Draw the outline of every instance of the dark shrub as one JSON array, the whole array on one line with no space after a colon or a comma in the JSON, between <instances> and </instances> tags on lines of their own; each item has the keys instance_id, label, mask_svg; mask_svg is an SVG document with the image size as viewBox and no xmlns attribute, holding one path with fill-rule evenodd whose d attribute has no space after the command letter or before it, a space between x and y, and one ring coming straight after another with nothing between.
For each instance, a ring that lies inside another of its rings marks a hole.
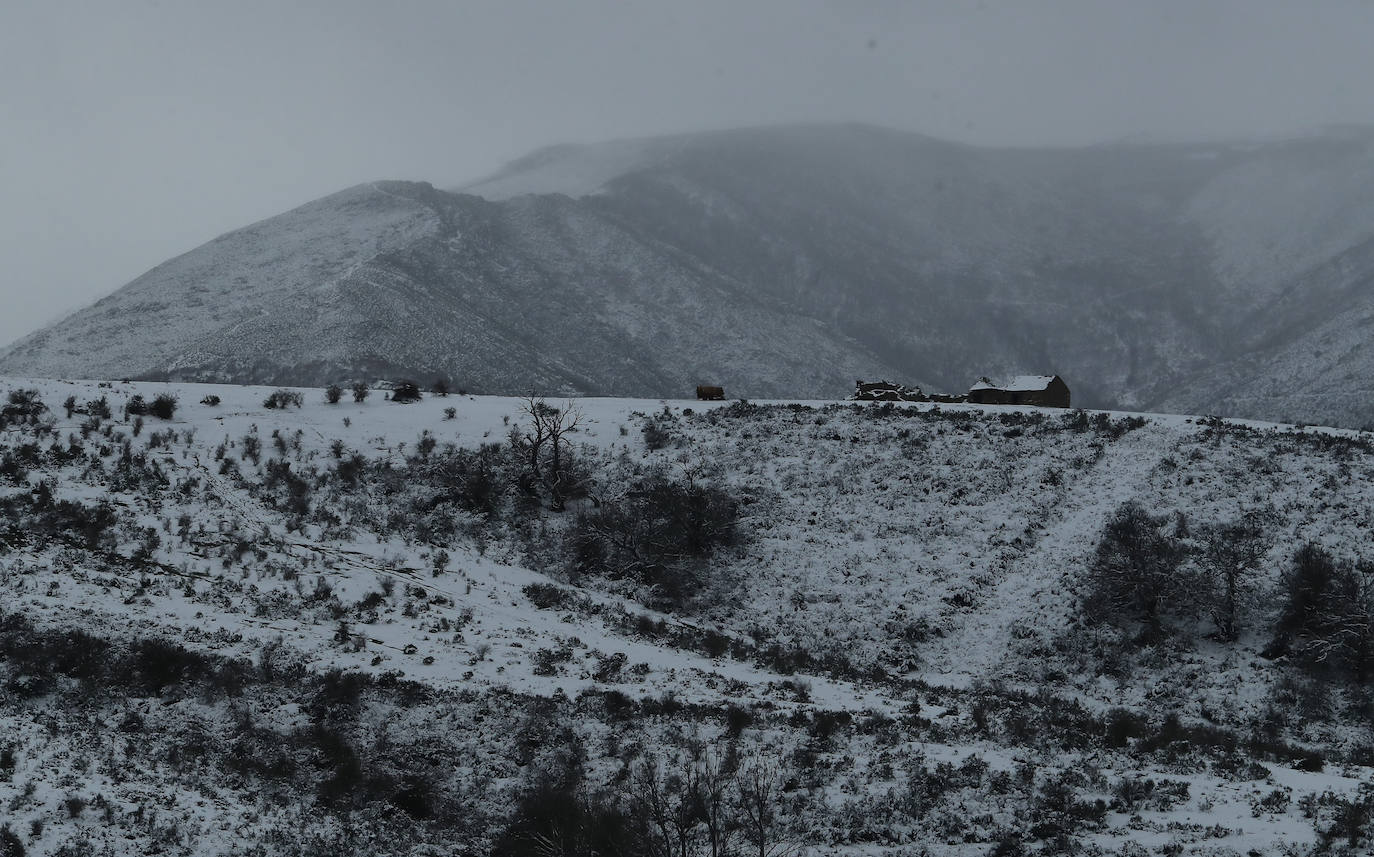
<instances>
[{"instance_id":1,"label":"dark shrub","mask_svg":"<svg viewBox=\"0 0 1374 857\"><path fill-rule=\"evenodd\" d=\"M166 393L161 393L156 396L153 401L148 407L148 413L153 416L166 420L172 419L176 409L178 401L176 396Z\"/></svg>"},{"instance_id":2,"label":"dark shrub","mask_svg":"<svg viewBox=\"0 0 1374 857\"><path fill-rule=\"evenodd\" d=\"M1324 829L1318 824L1320 850L1316 853L1368 853L1367 851L1333 852L1332 845L1342 841L1352 849L1365 845L1374 844L1374 792L1364 790L1357 795L1350 797L1331 797L1330 803L1334 804L1334 810L1331 814L1331 823Z\"/></svg>"},{"instance_id":3,"label":"dark shrub","mask_svg":"<svg viewBox=\"0 0 1374 857\"><path fill-rule=\"evenodd\" d=\"M87 803L84 798L76 795L71 795L62 801L62 804L67 811L68 817L74 819L80 816L86 807Z\"/></svg>"},{"instance_id":4,"label":"dark shrub","mask_svg":"<svg viewBox=\"0 0 1374 857\"><path fill-rule=\"evenodd\" d=\"M548 584L532 583L525 586L522 591L538 609L565 608L570 600L571 592L561 587Z\"/></svg>"},{"instance_id":5,"label":"dark shrub","mask_svg":"<svg viewBox=\"0 0 1374 857\"><path fill-rule=\"evenodd\" d=\"M368 385L364 382L360 381L354 383L351 388L353 399L355 403L363 403L368 396L370 391Z\"/></svg>"},{"instance_id":6,"label":"dark shrub","mask_svg":"<svg viewBox=\"0 0 1374 857\"><path fill-rule=\"evenodd\" d=\"M1148 721L1143 716L1124 708L1114 708L1107 713L1105 724L1105 733L1104 737L1107 745L1111 747L1122 748L1128 746L1131 739L1146 736L1149 732Z\"/></svg>"},{"instance_id":7,"label":"dark shrub","mask_svg":"<svg viewBox=\"0 0 1374 857\"><path fill-rule=\"evenodd\" d=\"M55 539L93 551L111 549L115 543L113 529L118 520L114 507L104 500L90 505L66 500L46 503L36 498L33 518L28 521L28 533L43 540Z\"/></svg>"},{"instance_id":8,"label":"dark shrub","mask_svg":"<svg viewBox=\"0 0 1374 857\"><path fill-rule=\"evenodd\" d=\"M418 385L411 381L402 380L396 383L393 388L391 398L393 402L404 403L408 403L418 401L423 397Z\"/></svg>"},{"instance_id":9,"label":"dark shrub","mask_svg":"<svg viewBox=\"0 0 1374 857\"><path fill-rule=\"evenodd\" d=\"M406 776L390 798L390 803L414 819L422 820L431 818L434 813L434 807L436 800L433 784L424 778L412 774Z\"/></svg>"},{"instance_id":10,"label":"dark shrub","mask_svg":"<svg viewBox=\"0 0 1374 857\"><path fill-rule=\"evenodd\" d=\"M498 857L538 857L557 853L566 856L652 853L633 834L633 820L612 803L586 788L581 767L575 760L563 758L553 770L532 771L531 784L520 795L510 822L496 842L492 853ZM559 843L553 849L549 843Z\"/></svg>"},{"instance_id":11,"label":"dark shrub","mask_svg":"<svg viewBox=\"0 0 1374 857\"><path fill-rule=\"evenodd\" d=\"M136 684L151 695L160 695L164 689L188 679L203 677L209 673L207 658L197 653L191 652L172 643L157 639L143 639L135 647L130 658Z\"/></svg>"},{"instance_id":12,"label":"dark shrub","mask_svg":"<svg viewBox=\"0 0 1374 857\"><path fill-rule=\"evenodd\" d=\"M582 514L569 529L566 537L570 571L575 574L604 574L614 578L633 578L652 587L656 604L667 607L680 607L705 584L703 562L717 549L739 543L738 505L734 497L722 489L691 483L677 483L660 471L638 481L619 499L603 501L601 507Z\"/></svg>"},{"instance_id":13,"label":"dark shrub","mask_svg":"<svg viewBox=\"0 0 1374 857\"><path fill-rule=\"evenodd\" d=\"M213 407L217 406L221 403L221 399L218 395L208 394L201 400L200 404Z\"/></svg>"},{"instance_id":14,"label":"dark shrub","mask_svg":"<svg viewBox=\"0 0 1374 857\"><path fill-rule=\"evenodd\" d=\"M1308 542L1298 549L1284 581L1287 599L1277 626L1278 637L1267 653L1275 655L1294 646L1310 666L1349 671L1362 681L1374 676L1374 568L1337 561L1320 546Z\"/></svg>"},{"instance_id":15,"label":"dark shrub","mask_svg":"<svg viewBox=\"0 0 1374 857\"><path fill-rule=\"evenodd\" d=\"M102 396L97 399L88 401L85 406L85 411L89 416L104 419L110 419L112 414L107 397Z\"/></svg>"},{"instance_id":16,"label":"dark shrub","mask_svg":"<svg viewBox=\"0 0 1374 857\"><path fill-rule=\"evenodd\" d=\"M644 441L647 449L654 451L665 448L672 442L672 434L657 420L650 420L645 423L642 430Z\"/></svg>"},{"instance_id":17,"label":"dark shrub","mask_svg":"<svg viewBox=\"0 0 1374 857\"><path fill-rule=\"evenodd\" d=\"M1299 547L1294 555L1291 568L1285 576L1284 582L1288 598L1278 624L1278 631L1292 634L1313 633L1322 634L1330 618L1328 612L1331 592L1338 576L1338 570L1334 558L1319 545L1308 543Z\"/></svg>"},{"instance_id":18,"label":"dark shrub","mask_svg":"<svg viewBox=\"0 0 1374 857\"><path fill-rule=\"evenodd\" d=\"M282 389L278 389L269 395L263 402L264 407L270 409L284 409L292 405L298 408L303 407L303 395L299 392Z\"/></svg>"},{"instance_id":19,"label":"dark shrub","mask_svg":"<svg viewBox=\"0 0 1374 857\"><path fill-rule=\"evenodd\" d=\"M1267 517L1257 513L1250 513L1235 521L1201 527L1198 536L1204 547L1201 551L1209 596L1209 609L1217 630L1216 637L1230 643L1239 637L1243 608L1253 587L1253 580L1268 547L1265 535Z\"/></svg>"},{"instance_id":20,"label":"dark shrub","mask_svg":"<svg viewBox=\"0 0 1374 857\"><path fill-rule=\"evenodd\" d=\"M21 840L11 829L8 824L0 825L0 857L25 857L26 852Z\"/></svg>"},{"instance_id":21,"label":"dark shrub","mask_svg":"<svg viewBox=\"0 0 1374 857\"><path fill-rule=\"evenodd\" d=\"M9 390L6 404L0 411L0 416L6 421L24 422L33 420L48 410L47 406L42 402L36 389Z\"/></svg>"},{"instance_id":22,"label":"dark shrub","mask_svg":"<svg viewBox=\"0 0 1374 857\"><path fill-rule=\"evenodd\" d=\"M124 408L124 412L127 418L128 415L140 416L148 414L148 406L143 396L137 393L127 401Z\"/></svg>"},{"instance_id":23,"label":"dark shrub","mask_svg":"<svg viewBox=\"0 0 1374 857\"><path fill-rule=\"evenodd\" d=\"M337 404L341 399L343 392L342 388L337 384L330 384L325 389L325 397L328 404Z\"/></svg>"}]
</instances>

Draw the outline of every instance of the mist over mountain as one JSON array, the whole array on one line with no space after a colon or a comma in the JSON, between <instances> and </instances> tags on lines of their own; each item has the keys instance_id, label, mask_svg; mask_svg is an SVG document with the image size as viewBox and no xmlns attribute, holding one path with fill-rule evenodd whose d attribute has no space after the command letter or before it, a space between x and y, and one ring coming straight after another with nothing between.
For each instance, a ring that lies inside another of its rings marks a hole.
<instances>
[{"instance_id":1,"label":"mist over mountain","mask_svg":"<svg viewBox=\"0 0 1374 857\"><path fill-rule=\"evenodd\" d=\"M749 129L542 150L477 184L444 191L423 183L381 182L357 186L221 237L157 267L110 296L0 352L0 374L310 384L349 378L406 375L425 381L442 376L468 390L682 397L697 383L721 383L730 397L837 397L858 378L887 378L935 390L962 391L980 375L1053 372L1068 380L1076 403L1352 425L1374 420L1374 403L1362 391L1374 363L1367 332L1374 317L1374 133L1347 128L1292 140L1240 144L1120 144L1071 149L989 149L856 124Z\"/></svg>"}]
</instances>

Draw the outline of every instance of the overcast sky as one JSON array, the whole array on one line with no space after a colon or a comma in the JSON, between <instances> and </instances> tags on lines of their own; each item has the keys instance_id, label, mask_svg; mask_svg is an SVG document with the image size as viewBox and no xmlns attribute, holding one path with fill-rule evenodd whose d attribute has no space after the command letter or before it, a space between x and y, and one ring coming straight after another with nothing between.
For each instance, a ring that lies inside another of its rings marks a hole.
<instances>
[{"instance_id":1,"label":"overcast sky","mask_svg":"<svg viewBox=\"0 0 1374 857\"><path fill-rule=\"evenodd\" d=\"M1078 144L1126 138L1192 139L1284 134L1329 123L1374 123L1374 1L1343 0L931 2L792 0L477 0L362 2L134 0L2 0L0 18L0 344L113 290L154 265L220 234L354 183L381 178L421 179L444 187L475 178L542 144L802 120L860 120L979 143Z\"/></svg>"}]
</instances>

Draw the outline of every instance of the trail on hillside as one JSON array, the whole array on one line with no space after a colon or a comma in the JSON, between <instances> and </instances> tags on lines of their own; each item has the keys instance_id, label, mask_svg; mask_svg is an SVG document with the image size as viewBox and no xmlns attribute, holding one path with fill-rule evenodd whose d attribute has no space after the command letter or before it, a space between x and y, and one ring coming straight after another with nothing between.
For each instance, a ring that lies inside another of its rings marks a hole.
<instances>
[{"instance_id":1,"label":"trail on hillside","mask_svg":"<svg viewBox=\"0 0 1374 857\"><path fill-rule=\"evenodd\" d=\"M1151 424L1106 444L1098 460L1072 482L1062 502L1052 512L1051 518L1036 533L1035 542L1007 567L963 626L944 640L944 649L931 659L934 670L929 680L960 685L974 678L1017 677L1022 660L1013 656L1018 648L1046 641L1065 625L1077 606L1070 582L1083 573L1106 518L1122 503L1136 496L1167 449L1177 440L1177 432Z\"/></svg>"}]
</instances>

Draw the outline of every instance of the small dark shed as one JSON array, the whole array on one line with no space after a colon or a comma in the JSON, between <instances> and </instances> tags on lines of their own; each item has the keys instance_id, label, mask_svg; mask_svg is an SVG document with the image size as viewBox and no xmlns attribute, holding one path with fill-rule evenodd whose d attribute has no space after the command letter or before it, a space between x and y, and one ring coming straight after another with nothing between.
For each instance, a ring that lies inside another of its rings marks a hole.
<instances>
[{"instance_id":1,"label":"small dark shed","mask_svg":"<svg viewBox=\"0 0 1374 857\"><path fill-rule=\"evenodd\" d=\"M1003 383L998 383L983 377L969 389L968 399L969 403L1024 405L1070 408L1070 391L1065 382L1057 375L1049 376L1017 376Z\"/></svg>"}]
</instances>

